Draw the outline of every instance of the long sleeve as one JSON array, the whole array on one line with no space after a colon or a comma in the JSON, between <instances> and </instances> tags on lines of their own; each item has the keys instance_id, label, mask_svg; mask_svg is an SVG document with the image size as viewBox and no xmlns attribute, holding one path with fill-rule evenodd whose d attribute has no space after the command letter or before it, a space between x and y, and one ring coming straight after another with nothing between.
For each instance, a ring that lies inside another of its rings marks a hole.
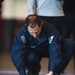
<instances>
[{"instance_id":1,"label":"long sleeve","mask_svg":"<svg viewBox=\"0 0 75 75\"><path fill-rule=\"evenodd\" d=\"M28 14L34 14L34 0L28 0Z\"/></svg>"},{"instance_id":2,"label":"long sleeve","mask_svg":"<svg viewBox=\"0 0 75 75\"><path fill-rule=\"evenodd\" d=\"M25 73L24 54L26 50L26 46L25 43L23 41L25 41L25 38L23 34L23 39L21 38L22 36L21 34L16 35L16 38L15 39L12 47L12 51L11 51L11 58L13 63L17 69L20 75L26 75L26 73ZM23 41L22 41L23 40Z\"/></svg>"},{"instance_id":3,"label":"long sleeve","mask_svg":"<svg viewBox=\"0 0 75 75\"><path fill-rule=\"evenodd\" d=\"M45 26L49 26L45 29L47 29L47 33L46 33L48 38L49 44L49 56L50 54L49 63L49 71L51 71L55 72L60 62L61 60L62 62L62 52L61 48L62 42L62 38L58 31L51 25L50 24Z\"/></svg>"},{"instance_id":4,"label":"long sleeve","mask_svg":"<svg viewBox=\"0 0 75 75\"><path fill-rule=\"evenodd\" d=\"M61 46L61 39L57 34L57 38L56 36L51 36L49 39L49 49L50 53L49 51L50 55L50 59L49 62L50 60L49 69L50 71L54 71L55 72L57 67L58 67L59 64L62 59L62 55Z\"/></svg>"}]
</instances>

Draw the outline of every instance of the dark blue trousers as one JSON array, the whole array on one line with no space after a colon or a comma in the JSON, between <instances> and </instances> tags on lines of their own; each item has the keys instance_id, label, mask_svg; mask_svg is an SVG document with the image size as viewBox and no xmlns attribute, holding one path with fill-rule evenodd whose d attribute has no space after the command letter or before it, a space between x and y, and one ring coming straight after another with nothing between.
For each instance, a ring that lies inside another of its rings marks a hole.
<instances>
[{"instance_id":1,"label":"dark blue trousers","mask_svg":"<svg viewBox=\"0 0 75 75\"><path fill-rule=\"evenodd\" d=\"M63 37L68 38L70 38L71 34L73 35L74 42L75 40L75 13L65 13L64 21L63 28L63 34L62 32ZM74 53L74 70L75 68L75 51Z\"/></svg>"},{"instance_id":2,"label":"dark blue trousers","mask_svg":"<svg viewBox=\"0 0 75 75\"><path fill-rule=\"evenodd\" d=\"M45 57L49 57L49 51L47 50L44 52L40 52L33 50L28 50L26 54L25 60L25 64L28 71L34 71L32 72L40 71L40 62L41 58ZM75 43L71 40L67 39L65 39L64 41L63 39L62 46L62 53L63 55L62 60L58 66L57 65L56 72L54 73L59 73L65 69L69 62L73 54L74 48ZM50 61L50 59L48 60ZM49 62L49 63L50 63L51 62ZM51 64L51 66L52 66L52 65Z\"/></svg>"},{"instance_id":3,"label":"dark blue trousers","mask_svg":"<svg viewBox=\"0 0 75 75\"><path fill-rule=\"evenodd\" d=\"M42 20L48 21L47 22L52 24L59 32L61 35L62 33L63 28L62 30L63 27L64 17L62 16L57 17L55 16L56 17L51 16L53 17L47 16L49 17L45 16L40 16Z\"/></svg>"}]
</instances>

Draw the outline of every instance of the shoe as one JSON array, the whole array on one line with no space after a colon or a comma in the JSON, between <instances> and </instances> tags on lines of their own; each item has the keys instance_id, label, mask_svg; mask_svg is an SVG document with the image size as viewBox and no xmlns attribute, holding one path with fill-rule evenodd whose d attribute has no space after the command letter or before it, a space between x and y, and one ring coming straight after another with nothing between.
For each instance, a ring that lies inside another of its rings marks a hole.
<instances>
[{"instance_id":1,"label":"shoe","mask_svg":"<svg viewBox=\"0 0 75 75\"><path fill-rule=\"evenodd\" d=\"M27 75L39 75L39 73L41 68L40 64L36 69L32 69L27 72Z\"/></svg>"},{"instance_id":2,"label":"shoe","mask_svg":"<svg viewBox=\"0 0 75 75\"><path fill-rule=\"evenodd\" d=\"M57 74L53 74L56 75L61 75L59 73Z\"/></svg>"},{"instance_id":3,"label":"shoe","mask_svg":"<svg viewBox=\"0 0 75 75\"><path fill-rule=\"evenodd\" d=\"M35 72L27 72L27 75L39 75L39 73Z\"/></svg>"}]
</instances>

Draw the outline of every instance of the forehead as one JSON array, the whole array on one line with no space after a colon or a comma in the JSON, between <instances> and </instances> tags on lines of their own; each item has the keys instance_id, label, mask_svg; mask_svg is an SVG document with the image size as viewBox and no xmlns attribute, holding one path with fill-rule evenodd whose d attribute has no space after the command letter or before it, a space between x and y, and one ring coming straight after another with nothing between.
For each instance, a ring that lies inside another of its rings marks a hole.
<instances>
[{"instance_id":1,"label":"forehead","mask_svg":"<svg viewBox=\"0 0 75 75\"><path fill-rule=\"evenodd\" d=\"M29 25L28 27L29 31L38 31L40 27L39 28L38 24L33 28L32 29Z\"/></svg>"}]
</instances>

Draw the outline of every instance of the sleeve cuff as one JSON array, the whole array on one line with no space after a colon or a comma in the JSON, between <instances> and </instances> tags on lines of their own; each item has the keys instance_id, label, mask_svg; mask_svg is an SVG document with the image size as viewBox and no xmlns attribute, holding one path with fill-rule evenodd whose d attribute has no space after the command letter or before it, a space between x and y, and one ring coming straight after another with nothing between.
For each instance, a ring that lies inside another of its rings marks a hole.
<instances>
[{"instance_id":1,"label":"sleeve cuff","mask_svg":"<svg viewBox=\"0 0 75 75\"><path fill-rule=\"evenodd\" d=\"M25 70L19 70L19 74L22 75L26 75L26 74Z\"/></svg>"}]
</instances>

